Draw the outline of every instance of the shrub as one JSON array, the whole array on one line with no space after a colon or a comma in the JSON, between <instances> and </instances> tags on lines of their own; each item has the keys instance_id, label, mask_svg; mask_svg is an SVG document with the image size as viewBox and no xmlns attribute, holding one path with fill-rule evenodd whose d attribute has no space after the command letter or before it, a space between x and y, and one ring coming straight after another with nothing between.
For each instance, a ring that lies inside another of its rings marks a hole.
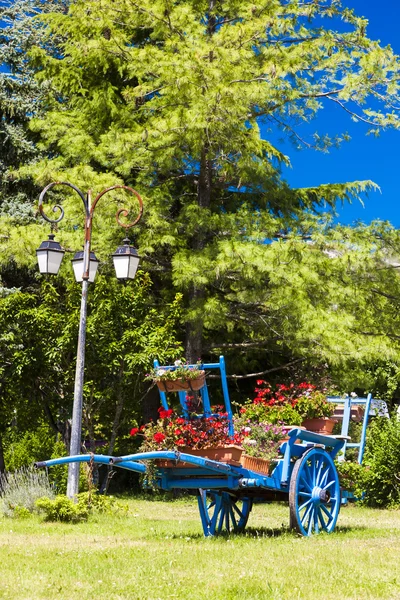
<instances>
[{"instance_id":1,"label":"shrub","mask_svg":"<svg viewBox=\"0 0 400 600\"><path fill-rule=\"evenodd\" d=\"M30 467L34 462L48 459L52 455L55 442L55 435L48 427L43 425L35 430L21 434L13 430L5 437L4 444L4 454L7 470L13 472L25 467Z\"/></svg>"},{"instance_id":2,"label":"shrub","mask_svg":"<svg viewBox=\"0 0 400 600\"><path fill-rule=\"evenodd\" d=\"M126 512L126 509L112 497L100 495L96 493L86 492L77 495L77 503L63 495L56 496L55 499L41 498L36 501L36 506L38 510L44 514L44 521L57 521L75 523L87 520L90 514L99 513L113 514Z\"/></svg>"},{"instance_id":3,"label":"shrub","mask_svg":"<svg viewBox=\"0 0 400 600\"><path fill-rule=\"evenodd\" d=\"M30 468L21 468L15 472L4 475L0 475L0 486L2 491L0 500L1 510L5 516L10 517L26 516L34 511L36 500L42 497L53 498L54 494L45 471L37 471Z\"/></svg>"},{"instance_id":4,"label":"shrub","mask_svg":"<svg viewBox=\"0 0 400 600\"><path fill-rule=\"evenodd\" d=\"M45 521L57 521L75 523L86 520L89 515L89 508L87 503L74 503L74 501L64 496L58 496L53 499L45 498L41 498L36 501L36 506L39 511L44 513L45 517L44 518Z\"/></svg>"},{"instance_id":5,"label":"shrub","mask_svg":"<svg viewBox=\"0 0 400 600\"><path fill-rule=\"evenodd\" d=\"M383 507L400 506L400 422L395 416L390 419L377 418L372 421L368 429L367 443L364 463L369 469L365 492L365 502L370 506Z\"/></svg>"},{"instance_id":6,"label":"shrub","mask_svg":"<svg viewBox=\"0 0 400 600\"><path fill-rule=\"evenodd\" d=\"M367 467L356 462L349 461L336 462L336 467L338 472L340 484L343 489L352 493L356 499L362 499L368 486L368 482L370 475L370 471Z\"/></svg>"}]
</instances>

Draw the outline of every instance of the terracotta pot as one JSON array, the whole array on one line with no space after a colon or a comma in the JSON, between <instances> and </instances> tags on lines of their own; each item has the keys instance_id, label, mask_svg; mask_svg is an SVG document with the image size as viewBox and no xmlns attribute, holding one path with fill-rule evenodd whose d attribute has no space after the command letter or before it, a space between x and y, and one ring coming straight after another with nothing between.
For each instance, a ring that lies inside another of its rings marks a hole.
<instances>
[{"instance_id":1,"label":"terracotta pot","mask_svg":"<svg viewBox=\"0 0 400 600\"><path fill-rule=\"evenodd\" d=\"M265 475L269 475L270 461L264 458L259 458L243 454L241 458L241 465L245 468Z\"/></svg>"},{"instance_id":2,"label":"terracotta pot","mask_svg":"<svg viewBox=\"0 0 400 600\"><path fill-rule=\"evenodd\" d=\"M302 426L307 430L313 432L327 435L331 435L336 421L328 417L320 417L322 418L307 419L302 422Z\"/></svg>"},{"instance_id":3,"label":"terracotta pot","mask_svg":"<svg viewBox=\"0 0 400 600\"><path fill-rule=\"evenodd\" d=\"M213 447L202 449L194 449L187 447L183 447L179 449L180 452L217 461L222 462L236 466L240 466L240 462L243 448L233 445L222 447ZM179 462L177 463L173 460L157 460L158 466L169 468L197 468L197 466L189 463Z\"/></svg>"},{"instance_id":4,"label":"terracotta pot","mask_svg":"<svg viewBox=\"0 0 400 600\"><path fill-rule=\"evenodd\" d=\"M192 391L196 391L203 387L205 383L205 372L203 371L201 375L197 378L193 379L164 380L156 381L158 387L160 391L167 392Z\"/></svg>"}]
</instances>

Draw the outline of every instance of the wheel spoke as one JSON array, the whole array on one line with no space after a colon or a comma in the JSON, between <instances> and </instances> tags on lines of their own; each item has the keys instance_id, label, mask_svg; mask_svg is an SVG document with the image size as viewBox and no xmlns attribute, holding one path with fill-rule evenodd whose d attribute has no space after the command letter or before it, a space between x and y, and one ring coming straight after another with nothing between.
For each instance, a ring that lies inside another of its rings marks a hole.
<instances>
[{"instance_id":1,"label":"wheel spoke","mask_svg":"<svg viewBox=\"0 0 400 600\"><path fill-rule=\"evenodd\" d=\"M319 463L318 469L316 477L316 485L320 487L321 487L321 482L320 484L321 478L321 474L324 468L324 464L322 460Z\"/></svg>"},{"instance_id":2,"label":"wheel spoke","mask_svg":"<svg viewBox=\"0 0 400 600\"><path fill-rule=\"evenodd\" d=\"M310 499L305 502L301 505L300 505L298 509L299 511L299 512L308 506L312 501L311 497Z\"/></svg>"},{"instance_id":3,"label":"wheel spoke","mask_svg":"<svg viewBox=\"0 0 400 600\"><path fill-rule=\"evenodd\" d=\"M233 530L236 531L238 528L238 524L232 507L230 507L229 511L231 523L232 523Z\"/></svg>"},{"instance_id":4,"label":"wheel spoke","mask_svg":"<svg viewBox=\"0 0 400 600\"><path fill-rule=\"evenodd\" d=\"M318 509L315 505L314 510L314 528L316 533L318 534L319 532L318 512Z\"/></svg>"},{"instance_id":5,"label":"wheel spoke","mask_svg":"<svg viewBox=\"0 0 400 600\"><path fill-rule=\"evenodd\" d=\"M335 485L336 481L337 480L332 480L322 488L325 491L326 490L333 485Z\"/></svg>"},{"instance_id":6,"label":"wheel spoke","mask_svg":"<svg viewBox=\"0 0 400 600\"><path fill-rule=\"evenodd\" d=\"M331 512L330 512L324 504L321 504L320 508L321 508L324 513L325 513L328 518L328 523L329 525L333 518L333 516Z\"/></svg>"},{"instance_id":7,"label":"wheel spoke","mask_svg":"<svg viewBox=\"0 0 400 600\"><path fill-rule=\"evenodd\" d=\"M318 509L317 514L318 512L318 519L320 523L322 529L326 531L327 529L327 524L324 519L323 514L321 510L321 505ZM329 524L329 521L328 522Z\"/></svg>"},{"instance_id":8,"label":"wheel spoke","mask_svg":"<svg viewBox=\"0 0 400 600\"><path fill-rule=\"evenodd\" d=\"M303 473L300 477L300 482L301 482L306 486L304 487L308 488L309 492L312 492L312 487L308 481L307 480Z\"/></svg>"},{"instance_id":9,"label":"wheel spoke","mask_svg":"<svg viewBox=\"0 0 400 600\"><path fill-rule=\"evenodd\" d=\"M232 507L236 512L239 516L240 518L244 518L244 514L243 513L238 507L236 503L234 503L233 502Z\"/></svg>"},{"instance_id":10,"label":"wheel spoke","mask_svg":"<svg viewBox=\"0 0 400 600\"><path fill-rule=\"evenodd\" d=\"M307 535L311 535L314 518L314 506L312 506L312 508L309 519L308 524L307 531Z\"/></svg>"}]
</instances>

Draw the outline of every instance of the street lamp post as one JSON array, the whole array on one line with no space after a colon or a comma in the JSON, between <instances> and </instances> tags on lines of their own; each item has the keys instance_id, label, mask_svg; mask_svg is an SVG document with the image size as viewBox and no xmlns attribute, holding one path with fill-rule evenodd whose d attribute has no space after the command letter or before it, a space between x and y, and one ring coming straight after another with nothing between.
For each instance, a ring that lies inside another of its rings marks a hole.
<instances>
[{"instance_id":1,"label":"street lamp post","mask_svg":"<svg viewBox=\"0 0 400 600\"><path fill-rule=\"evenodd\" d=\"M43 218L50 223L55 224L60 222L64 216L64 209L59 204L53 207L54 212L60 211L60 216L56 219L51 219L45 215L43 208L43 201L46 194L53 187L59 185L65 185L73 189L80 197L84 205L85 213L85 231L84 250L76 254L73 260L74 271L76 280L82 283L82 290L76 364L73 408L71 430L70 455L78 455L81 451L81 440L85 351L87 308L87 297L89 282L93 282L99 262L91 250L91 240L93 215L98 202L106 193L116 189L123 189L133 194L139 202L139 213L136 219L130 224L121 223L119 215L128 216L128 211L124 209L119 209L116 214L117 223L122 227L129 229L139 222L143 212L143 204L140 195L132 188L121 185L115 185L100 192L92 202L90 189L86 196L75 186L68 182L52 182L42 190L39 200L39 211ZM123 246L118 247L113 255L113 259L117 278L121 280L134 279L139 262L139 257L135 248L130 245L129 239L125 237ZM43 242L37 251L37 255L40 272L57 274L65 251L61 247L59 243L54 240L55 235L51 234L48 240ZM79 477L79 463L69 463L67 491L68 497L72 498L78 493Z\"/></svg>"}]
</instances>

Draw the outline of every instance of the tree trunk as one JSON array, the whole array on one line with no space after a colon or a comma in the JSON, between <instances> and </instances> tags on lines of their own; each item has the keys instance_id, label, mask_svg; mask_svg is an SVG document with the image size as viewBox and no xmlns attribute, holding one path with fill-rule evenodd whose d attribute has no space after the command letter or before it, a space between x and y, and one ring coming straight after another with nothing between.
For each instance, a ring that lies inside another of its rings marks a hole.
<instances>
[{"instance_id":1,"label":"tree trunk","mask_svg":"<svg viewBox=\"0 0 400 600\"><path fill-rule=\"evenodd\" d=\"M125 400L123 389L124 362L121 360L118 381L117 403L113 423L108 450L109 455L113 454L121 420L121 416L123 411ZM107 465L107 474L103 481L100 489L100 493L107 494L108 489L112 476L113 471L111 465Z\"/></svg>"},{"instance_id":2,"label":"tree trunk","mask_svg":"<svg viewBox=\"0 0 400 600\"><path fill-rule=\"evenodd\" d=\"M4 456L4 452L2 440L2 436L0 433L0 474L6 473L5 472L6 470Z\"/></svg>"},{"instance_id":3,"label":"tree trunk","mask_svg":"<svg viewBox=\"0 0 400 600\"><path fill-rule=\"evenodd\" d=\"M203 331L203 310L204 300L206 295L204 286L194 284L190 287L188 302L190 308L195 311L196 317L187 323L186 330L185 348L186 358L191 364L201 359L202 355ZM199 175L197 189L197 201L200 208L208 209L211 204L213 169L212 159L210 159L209 132L205 130L204 134L206 141L201 151ZM207 32L210 37L215 33L217 21L214 12L215 0L209 0ZM193 250L198 252L204 249L207 241L207 232L199 229L197 233L193 238L192 243ZM213 62L213 51L209 52L209 61Z\"/></svg>"},{"instance_id":4,"label":"tree trunk","mask_svg":"<svg viewBox=\"0 0 400 600\"><path fill-rule=\"evenodd\" d=\"M202 356L203 328L203 307L205 296L205 287L194 284L189 288L188 302L191 309L195 309L196 317L188 322L186 328L186 332L185 349L186 359L191 363L197 362ZM211 201L212 177L212 162L208 157L209 150L207 144L202 149L197 194L197 201L200 208L209 208ZM193 250L197 252L203 250L206 244L206 233L200 229L193 238L192 243Z\"/></svg>"}]
</instances>

